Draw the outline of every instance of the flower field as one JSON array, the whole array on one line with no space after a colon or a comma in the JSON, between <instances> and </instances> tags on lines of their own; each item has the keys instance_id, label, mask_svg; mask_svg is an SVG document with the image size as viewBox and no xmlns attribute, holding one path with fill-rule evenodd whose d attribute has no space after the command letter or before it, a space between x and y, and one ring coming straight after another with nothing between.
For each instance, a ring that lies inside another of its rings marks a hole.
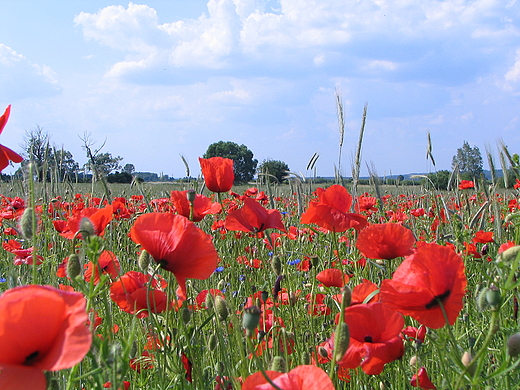
<instances>
[{"instance_id":1,"label":"flower field","mask_svg":"<svg viewBox=\"0 0 520 390\"><path fill-rule=\"evenodd\" d=\"M17 183L1 184L0 214L3 239L0 266L0 390L29 389L284 389L421 389L515 388L519 381L520 332L518 318L518 268L520 261L520 209L518 189L501 191L466 181L450 193L421 188L394 187L391 193L375 187L373 193L336 185L311 190L299 184L285 190L269 187L233 188L233 164L225 158L199 159L206 186L196 182L158 196L140 186L125 189L136 193L114 196L66 190L49 197L50 189L20 182L22 193L13 196Z\"/></svg>"}]
</instances>

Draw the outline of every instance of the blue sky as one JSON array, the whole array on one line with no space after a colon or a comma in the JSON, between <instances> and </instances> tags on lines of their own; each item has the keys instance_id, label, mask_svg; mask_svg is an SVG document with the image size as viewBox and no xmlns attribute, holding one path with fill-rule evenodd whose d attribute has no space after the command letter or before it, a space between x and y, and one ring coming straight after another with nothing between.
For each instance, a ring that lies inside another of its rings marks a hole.
<instances>
[{"instance_id":1,"label":"blue sky","mask_svg":"<svg viewBox=\"0 0 520 390\"><path fill-rule=\"evenodd\" d=\"M199 173L198 159L211 143L223 140L247 145L259 161L270 158L285 161L293 171L311 175L304 170L315 151L320 154L316 167L318 176L331 176L338 161L339 135L334 91L341 91L345 113L345 131L341 165L344 176L350 176L364 105L369 105L362 157L362 175L370 165L380 176L450 169L452 157L465 140L479 148L485 158L486 148L494 154L498 165L497 142L502 139L512 153L520 153L520 5L514 0L444 0L326 0L178 0L134 2L109 1L3 0L0 30L0 110L12 103L11 118L0 138L0 143L20 152L25 133L39 126L51 135L51 143L70 151L81 165L86 161L81 139L87 134L105 151L120 156L139 171L163 172L177 178L186 175L180 154L187 159L193 176ZM432 138L435 167L425 159L428 131Z\"/></svg>"}]
</instances>

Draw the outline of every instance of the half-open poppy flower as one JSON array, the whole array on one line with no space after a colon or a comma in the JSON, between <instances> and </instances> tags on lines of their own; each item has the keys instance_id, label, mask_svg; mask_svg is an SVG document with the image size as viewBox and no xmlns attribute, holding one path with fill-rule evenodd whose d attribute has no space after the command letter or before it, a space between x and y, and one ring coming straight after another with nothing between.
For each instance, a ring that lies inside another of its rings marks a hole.
<instances>
[{"instance_id":1,"label":"half-open poppy flower","mask_svg":"<svg viewBox=\"0 0 520 390\"><path fill-rule=\"evenodd\" d=\"M449 324L453 325L463 306L463 300L467 283L464 264L461 258L450 248L433 243L419 242L415 253L407 257L395 271L391 280L383 280L380 291L381 301L405 315L409 315L426 326L435 329L443 327L446 323L441 307L441 303L446 313Z\"/></svg>"},{"instance_id":2,"label":"half-open poppy flower","mask_svg":"<svg viewBox=\"0 0 520 390\"><path fill-rule=\"evenodd\" d=\"M231 159L220 157L213 157L207 159L199 158L199 161L206 186L210 191L219 193L228 191L232 188L234 181L234 175L233 160Z\"/></svg>"},{"instance_id":3,"label":"half-open poppy flower","mask_svg":"<svg viewBox=\"0 0 520 390\"><path fill-rule=\"evenodd\" d=\"M343 287L350 280L349 276L345 274L342 270L335 268L330 268L322 271L317 275L316 274L316 279L321 282L324 286L329 287Z\"/></svg>"},{"instance_id":4,"label":"half-open poppy flower","mask_svg":"<svg viewBox=\"0 0 520 390\"><path fill-rule=\"evenodd\" d=\"M283 373L275 371L266 371L267 376L271 379L276 386L285 390L334 390L334 386L330 378L321 368L311 365L302 365L294 368L287 373ZM242 386L242 390L269 390L273 389L261 372L257 372L248 377L244 382Z\"/></svg>"},{"instance_id":5,"label":"half-open poppy flower","mask_svg":"<svg viewBox=\"0 0 520 390\"><path fill-rule=\"evenodd\" d=\"M458 187L460 189L467 189L474 188L475 186L473 181L465 180L461 180Z\"/></svg>"},{"instance_id":6,"label":"half-open poppy flower","mask_svg":"<svg viewBox=\"0 0 520 390\"><path fill-rule=\"evenodd\" d=\"M209 198L201 194L196 194L193 207L193 222L200 222L207 214L218 214L222 208L220 203L214 202ZM190 204L187 198L188 189L184 191L171 191L171 200L178 214L182 215L188 218L190 217Z\"/></svg>"},{"instance_id":7,"label":"half-open poppy flower","mask_svg":"<svg viewBox=\"0 0 520 390\"><path fill-rule=\"evenodd\" d=\"M380 302L364 304L351 306L345 309L344 320L348 324L350 335L350 342L347 351L343 357L338 363L341 367L354 368L360 366L366 374L373 375L377 375L381 373L385 364L400 358L404 353L404 346L400 333L404 325L404 319L401 315Z\"/></svg>"},{"instance_id":8,"label":"half-open poppy flower","mask_svg":"<svg viewBox=\"0 0 520 390\"><path fill-rule=\"evenodd\" d=\"M376 259L392 259L398 257L409 255L412 253L412 247L416 240L411 230L406 228L400 224L394 223L385 223L381 224L375 224L365 227L359 234L356 242L356 246L365 257Z\"/></svg>"},{"instance_id":9,"label":"half-open poppy flower","mask_svg":"<svg viewBox=\"0 0 520 390\"><path fill-rule=\"evenodd\" d=\"M229 230L257 233L262 232L266 229L271 228L280 230L284 232L286 231L281 219L281 215L279 211L275 209L266 209L260 204L257 201L250 198L245 198L243 207L239 209L235 210L228 214L225 221L225 228Z\"/></svg>"},{"instance_id":10,"label":"half-open poppy flower","mask_svg":"<svg viewBox=\"0 0 520 390\"><path fill-rule=\"evenodd\" d=\"M162 268L174 274L184 294L186 294L186 278L206 279L213 273L217 266L218 255L209 235L204 232L193 223L183 216L166 213L150 213L139 216L130 230L130 236L133 241L141 245Z\"/></svg>"},{"instance_id":11,"label":"half-open poppy flower","mask_svg":"<svg viewBox=\"0 0 520 390\"><path fill-rule=\"evenodd\" d=\"M93 273L94 275L94 279L93 283L97 285L99 282L101 274L105 274L109 275L111 279L116 279L119 275L120 269L120 264L117 258L113 252L106 250L104 250L99 256L97 260L97 265L90 261L86 266L84 275L85 281L90 282Z\"/></svg>"},{"instance_id":12,"label":"half-open poppy flower","mask_svg":"<svg viewBox=\"0 0 520 390\"><path fill-rule=\"evenodd\" d=\"M301 224L315 224L329 231L342 232L352 228L359 230L365 227L367 223L366 218L359 214L350 212L352 201L352 197L344 186L337 185L333 185L327 189L317 188L316 192L318 196L318 200L312 200L309 204L308 209L301 215Z\"/></svg>"},{"instance_id":13,"label":"half-open poppy flower","mask_svg":"<svg viewBox=\"0 0 520 390\"><path fill-rule=\"evenodd\" d=\"M67 220L54 220L53 223L55 230L63 237L69 239L73 239L75 235L79 230L81 221L84 218L88 218L94 228L94 233L99 236L103 236L105 228L113 218L113 207L109 205L103 208L89 207L78 210L74 210L72 215L67 218Z\"/></svg>"},{"instance_id":14,"label":"half-open poppy flower","mask_svg":"<svg viewBox=\"0 0 520 390\"><path fill-rule=\"evenodd\" d=\"M72 367L81 361L90 349L92 338L91 333L87 326L86 300L81 293L73 292L66 292L49 286L29 285L14 288L6 291L0 297L0 389L28 389L45 390L46 382L42 371L56 371Z\"/></svg>"},{"instance_id":15,"label":"half-open poppy flower","mask_svg":"<svg viewBox=\"0 0 520 390\"><path fill-rule=\"evenodd\" d=\"M166 282L162 280L154 279L149 286L151 277L150 275L135 271L129 271L112 284L110 288L110 298L124 311L131 314L135 314L139 318L143 318L148 316L148 311L155 313L160 313L167 309L168 305L167 295L163 290L166 286Z\"/></svg>"},{"instance_id":16,"label":"half-open poppy flower","mask_svg":"<svg viewBox=\"0 0 520 390\"><path fill-rule=\"evenodd\" d=\"M23 158L18 154L9 148L0 144L0 172L9 165L9 161L13 161L15 163L19 163L23 161ZM0 116L0 134L1 134L8 120L10 113L11 105L9 105L2 116Z\"/></svg>"},{"instance_id":17,"label":"half-open poppy flower","mask_svg":"<svg viewBox=\"0 0 520 390\"><path fill-rule=\"evenodd\" d=\"M427 372L425 368L426 367L422 367L418 370L417 374L414 374L410 382L411 386L416 387L420 387L421 389L430 390L435 390L436 386L433 384L428 376Z\"/></svg>"}]
</instances>

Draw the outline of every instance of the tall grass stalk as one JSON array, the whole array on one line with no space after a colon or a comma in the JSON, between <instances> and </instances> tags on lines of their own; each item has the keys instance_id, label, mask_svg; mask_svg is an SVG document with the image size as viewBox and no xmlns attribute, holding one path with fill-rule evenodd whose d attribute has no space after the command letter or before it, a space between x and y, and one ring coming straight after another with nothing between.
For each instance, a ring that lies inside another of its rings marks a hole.
<instances>
[{"instance_id":1,"label":"tall grass stalk","mask_svg":"<svg viewBox=\"0 0 520 390\"><path fill-rule=\"evenodd\" d=\"M367 112L368 106L367 102L364 107L361 126L354 161L352 167L352 176L353 178L351 191L354 198L355 199L357 195L358 184L359 180L361 163L361 155L363 139L366 123ZM351 209L354 210L354 201Z\"/></svg>"}]
</instances>

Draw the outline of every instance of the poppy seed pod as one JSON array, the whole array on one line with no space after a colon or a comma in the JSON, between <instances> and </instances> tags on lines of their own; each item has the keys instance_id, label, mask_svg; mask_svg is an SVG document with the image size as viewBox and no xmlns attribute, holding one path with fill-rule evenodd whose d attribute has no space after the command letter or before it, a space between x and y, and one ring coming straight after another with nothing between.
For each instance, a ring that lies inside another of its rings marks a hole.
<instances>
[{"instance_id":1,"label":"poppy seed pod","mask_svg":"<svg viewBox=\"0 0 520 390\"><path fill-rule=\"evenodd\" d=\"M191 311L188 307L183 306L183 307L181 310L181 317L184 324L187 325L191 319L192 312Z\"/></svg>"},{"instance_id":2,"label":"poppy seed pod","mask_svg":"<svg viewBox=\"0 0 520 390\"><path fill-rule=\"evenodd\" d=\"M244 309L242 324L246 331L247 336L251 336L252 332L255 330L258 325L260 319L261 311L258 306L251 306Z\"/></svg>"},{"instance_id":3,"label":"poppy seed pod","mask_svg":"<svg viewBox=\"0 0 520 390\"><path fill-rule=\"evenodd\" d=\"M24 212L20 219L19 227L21 233L25 239L32 239L33 235L33 227L34 209L30 207L29 207L24 210Z\"/></svg>"},{"instance_id":4,"label":"poppy seed pod","mask_svg":"<svg viewBox=\"0 0 520 390\"><path fill-rule=\"evenodd\" d=\"M195 201L196 196L196 192L192 189L191 189L187 191L186 195L189 202L192 203Z\"/></svg>"},{"instance_id":5,"label":"poppy seed pod","mask_svg":"<svg viewBox=\"0 0 520 390\"><path fill-rule=\"evenodd\" d=\"M520 353L520 333L515 333L508 339L507 346L509 356L513 357L517 357Z\"/></svg>"},{"instance_id":6,"label":"poppy seed pod","mask_svg":"<svg viewBox=\"0 0 520 390\"><path fill-rule=\"evenodd\" d=\"M70 279L74 279L80 275L81 273L81 266L79 256L76 254L71 254L68 258L66 269L67 275Z\"/></svg>"}]
</instances>

